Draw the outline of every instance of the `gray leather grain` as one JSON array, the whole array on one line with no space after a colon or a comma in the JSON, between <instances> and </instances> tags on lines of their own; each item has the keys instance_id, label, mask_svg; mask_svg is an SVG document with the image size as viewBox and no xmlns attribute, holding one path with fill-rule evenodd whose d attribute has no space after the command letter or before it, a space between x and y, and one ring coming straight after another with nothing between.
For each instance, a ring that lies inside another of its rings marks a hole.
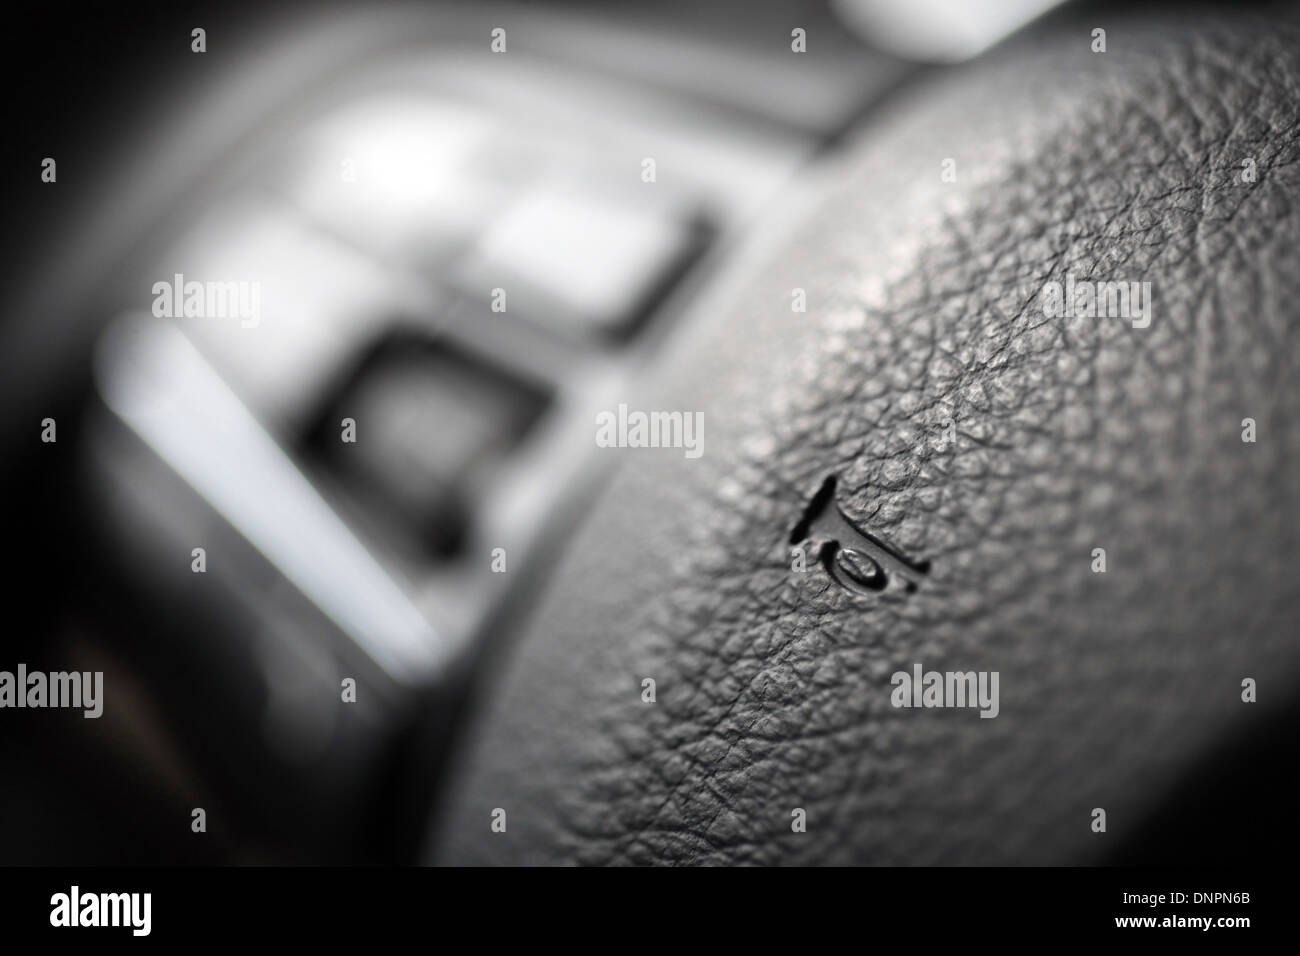
<instances>
[{"instance_id":1,"label":"gray leather grain","mask_svg":"<svg viewBox=\"0 0 1300 956\"><path fill-rule=\"evenodd\" d=\"M1263 727L1297 678L1297 508L1296 341L1300 320L1300 33L1274 19L1069 14L1037 27L982 60L909 90L861 131L830 194L706 338L691 348L651 407L705 412L705 455L627 449L535 611L484 687L484 705L469 727L435 825L430 860L443 863L1090 863L1133 835L1202 755L1222 740ZM809 496L834 472L850 517L933 566L918 592L861 597L835 587L823 571L792 572L787 538ZM889 675L917 662L929 669L1000 671L1001 714L891 708ZM1155 305L1149 329L1118 319L1047 319L1038 304L1044 281L1075 277L1151 281ZM1260 704L1241 703L1240 680L1259 680ZM1092 27L1107 28L1107 53L1089 51ZM1107 809L1108 833L1091 832L1091 808ZM790 310L792 288L807 289L808 312ZM490 831L492 809L508 811L507 833ZM656 679L658 702L641 702L642 678ZM1244 417L1257 420L1258 442L1240 441ZM791 832L794 807L807 809L807 833ZM1107 549L1107 574L1090 570L1095 547ZM1256 160L1257 182L1238 181L1245 158ZM941 162L956 159L957 182L941 182ZM946 418L956 423L956 445L942 442Z\"/></svg>"}]
</instances>

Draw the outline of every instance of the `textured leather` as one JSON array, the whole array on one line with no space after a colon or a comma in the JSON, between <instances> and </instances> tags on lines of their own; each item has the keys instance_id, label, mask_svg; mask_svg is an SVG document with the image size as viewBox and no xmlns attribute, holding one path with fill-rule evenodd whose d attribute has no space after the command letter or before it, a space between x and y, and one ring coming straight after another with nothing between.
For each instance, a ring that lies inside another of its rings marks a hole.
<instances>
[{"instance_id":1,"label":"textured leather","mask_svg":"<svg viewBox=\"0 0 1300 956\"><path fill-rule=\"evenodd\" d=\"M981 59L907 90L860 131L828 195L647 405L705 412L705 455L629 449L557 569L553 583L486 683L434 822L429 859L441 863L871 864L1082 863L1106 860L1166 806L1197 800L1178 785L1222 741L1267 733L1297 675L1298 429L1293 416L1300 292L1300 33L1276 19L1065 12ZM846 515L933 567L915 593L850 594L818 568L792 572L788 534L827 475L837 474ZM1066 276L1152 282L1154 309L1149 329L1118 319L1046 318L1038 302L1043 283ZM918 663L935 670L999 671L1001 714L892 708L890 674ZM1260 703L1241 702L1241 678L1259 681ZM1107 53L1090 52L1092 27L1107 29ZM793 288L807 289L807 313L791 311ZM1106 548L1107 573L1092 572L1092 549ZM1091 832L1095 807L1107 809L1107 833ZM1242 443L1244 417L1256 419L1258 442ZM807 833L791 832L793 809L806 809ZM1238 180L1244 159L1256 160L1257 182ZM506 833L491 832L493 809L507 810ZM657 702L641 702L644 677L656 680ZM956 183L940 179L944 159L956 160ZM944 420L953 419L957 442L944 444Z\"/></svg>"}]
</instances>

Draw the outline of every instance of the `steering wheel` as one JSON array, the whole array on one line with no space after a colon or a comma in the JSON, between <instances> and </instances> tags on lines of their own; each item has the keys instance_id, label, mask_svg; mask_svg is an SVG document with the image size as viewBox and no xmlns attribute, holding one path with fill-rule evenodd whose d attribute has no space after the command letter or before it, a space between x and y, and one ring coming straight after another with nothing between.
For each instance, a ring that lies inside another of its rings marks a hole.
<instances>
[{"instance_id":1,"label":"steering wheel","mask_svg":"<svg viewBox=\"0 0 1300 956\"><path fill-rule=\"evenodd\" d=\"M1279 804L1245 810L1234 781L1277 773L1296 671L1297 432L1292 419L1298 322L1295 23L1228 11L1190 15L1065 9L975 61L905 90L866 123L799 225L781 223L762 255L738 267L700 334L682 347L659 406L703 411L708 454L630 459L585 517L541 604L483 686L481 706L436 815L429 858L442 863L1036 864L1237 860L1285 832ZM1000 674L1000 711L895 706L892 675L913 670ZM1068 281L1149 283L1148 316L1055 315L1042 290ZM860 542L843 520L929 570L910 579L867 551L866 590L818 563L822 548ZM829 486L842 524L818 537L798 525ZM1105 21L1106 54L1092 52L1092 29ZM806 289L807 312L791 310L792 289ZM490 828L496 808L509 815L505 833Z\"/></svg>"}]
</instances>

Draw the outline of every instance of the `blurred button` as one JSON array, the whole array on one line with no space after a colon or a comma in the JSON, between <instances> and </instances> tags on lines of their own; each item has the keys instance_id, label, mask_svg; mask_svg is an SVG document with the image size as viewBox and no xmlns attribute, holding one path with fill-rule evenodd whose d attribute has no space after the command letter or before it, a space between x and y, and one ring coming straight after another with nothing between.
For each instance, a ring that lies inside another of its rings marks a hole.
<instances>
[{"instance_id":1,"label":"blurred button","mask_svg":"<svg viewBox=\"0 0 1300 956\"><path fill-rule=\"evenodd\" d=\"M473 241L487 219L512 196L518 186L480 172L478 158L499 121L486 111L471 104L451 104L432 97L387 95L355 102L319 120L306 130L284 171L283 188L290 200L312 220L387 262L400 261L440 269Z\"/></svg>"},{"instance_id":2,"label":"blurred button","mask_svg":"<svg viewBox=\"0 0 1300 956\"><path fill-rule=\"evenodd\" d=\"M224 202L213 206L179 244L165 253L153 276L177 298L174 323L188 334L260 417L292 429L303 427L336 377L353 364L357 352L380 335L387 318L416 302L431 313L438 306L430 289L409 289L368 258L307 224L289 206L263 198ZM188 290L198 290L204 308L183 310ZM213 291L226 291L215 310L210 308Z\"/></svg>"},{"instance_id":3,"label":"blurred button","mask_svg":"<svg viewBox=\"0 0 1300 956\"><path fill-rule=\"evenodd\" d=\"M344 474L367 503L380 509L395 526L414 529L423 543L435 553L450 554L459 546L476 499L502 460L523 437L546 405L544 393L494 368L451 350L397 346L370 362L337 408L339 417L326 424L326 437ZM356 443L340 443L337 426L343 416L356 419Z\"/></svg>"},{"instance_id":4,"label":"blurred button","mask_svg":"<svg viewBox=\"0 0 1300 956\"><path fill-rule=\"evenodd\" d=\"M569 190L533 190L491 223L464 268L459 281L486 294L492 288L506 289L507 310L532 320L561 325L570 331L589 336L621 337L630 331L646 305L678 269L694 246L694 230L685 217L662 214L651 208Z\"/></svg>"}]
</instances>

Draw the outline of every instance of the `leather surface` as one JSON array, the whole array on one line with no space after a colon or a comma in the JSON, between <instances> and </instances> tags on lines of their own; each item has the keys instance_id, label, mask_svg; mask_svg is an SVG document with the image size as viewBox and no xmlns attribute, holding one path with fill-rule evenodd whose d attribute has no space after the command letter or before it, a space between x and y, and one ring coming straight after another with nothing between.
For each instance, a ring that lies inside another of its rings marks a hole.
<instances>
[{"instance_id":1,"label":"leather surface","mask_svg":"<svg viewBox=\"0 0 1300 956\"><path fill-rule=\"evenodd\" d=\"M486 680L436 820L429 858L438 863L877 864L1098 862L1169 803L1196 801L1178 782L1222 741L1265 732L1297 675L1297 455L1300 439L1293 415L1298 323L1300 37L1293 26L1228 12L1222 17L1065 14L1037 27L981 60L908 90L860 131L827 196L714 327L679 358L670 384L642 407L705 412L705 454L695 461L674 450L620 450L619 472L589 514L537 609ZM845 514L933 567L916 593L850 594L819 569L792 572L788 534L828 474L838 474ZM1075 277L1151 281L1154 305L1149 329L1118 319L1048 319L1037 304L1044 281ZM1001 714L892 708L890 674L919 662L929 670L998 670ZM1241 678L1259 680L1260 703L1241 702ZM1089 51L1092 27L1107 28L1107 53ZM1108 833L1091 832L1092 808L1107 809ZM1106 548L1108 572L1092 573L1092 549ZM807 289L807 313L790 310L793 288ZM657 681L657 703L641 702L642 678ZM807 810L807 833L791 832L792 809ZM1258 442L1241 442L1244 417L1257 420ZM507 832L490 831L492 809L507 810ZM1257 161L1257 182L1238 181L1245 158ZM941 162L956 159L957 182L941 182ZM942 441L950 417L958 440Z\"/></svg>"}]
</instances>

